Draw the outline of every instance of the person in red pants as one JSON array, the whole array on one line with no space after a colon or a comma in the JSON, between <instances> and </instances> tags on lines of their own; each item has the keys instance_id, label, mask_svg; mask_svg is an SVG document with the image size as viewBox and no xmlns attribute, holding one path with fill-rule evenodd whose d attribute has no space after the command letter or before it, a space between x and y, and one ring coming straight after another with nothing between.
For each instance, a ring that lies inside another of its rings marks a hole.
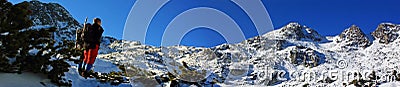
<instances>
[{"instance_id":1,"label":"person in red pants","mask_svg":"<svg viewBox=\"0 0 400 87\"><path fill-rule=\"evenodd\" d=\"M92 68L98 54L98 52L101 41L102 34L104 31L101 25L101 19L97 18L96 17L93 21L93 25L88 29L88 32L85 37L87 39L83 41L85 42L84 43L86 48L84 51L83 67L85 67L84 71L80 74L83 76L88 76L89 73L91 69Z\"/></svg>"}]
</instances>

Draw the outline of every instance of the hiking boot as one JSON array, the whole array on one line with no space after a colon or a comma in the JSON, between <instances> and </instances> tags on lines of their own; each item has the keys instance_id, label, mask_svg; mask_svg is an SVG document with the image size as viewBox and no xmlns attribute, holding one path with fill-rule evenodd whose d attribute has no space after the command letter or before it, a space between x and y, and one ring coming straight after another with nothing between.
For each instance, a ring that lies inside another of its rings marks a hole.
<instances>
[{"instance_id":1,"label":"hiking boot","mask_svg":"<svg viewBox=\"0 0 400 87\"><path fill-rule=\"evenodd\" d=\"M84 70L83 72L80 72L80 75L86 79L87 79L87 74Z\"/></svg>"},{"instance_id":2,"label":"hiking boot","mask_svg":"<svg viewBox=\"0 0 400 87\"><path fill-rule=\"evenodd\" d=\"M82 76L86 78L89 77L90 78L94 78L95 76L95 72L92 70L88 71L90 72L83 71L83 75Z\"/></svg>"},{"instance_id":3,"label":"hiking boot","mask_svg":"<svg viewBox=\"0 0 400 87\"><path fill-rule=\"evenodd\" d=\"M79 72L78 71L79 75L84 76L85 73L83 72Z\"/></svg>"}]
</instances>

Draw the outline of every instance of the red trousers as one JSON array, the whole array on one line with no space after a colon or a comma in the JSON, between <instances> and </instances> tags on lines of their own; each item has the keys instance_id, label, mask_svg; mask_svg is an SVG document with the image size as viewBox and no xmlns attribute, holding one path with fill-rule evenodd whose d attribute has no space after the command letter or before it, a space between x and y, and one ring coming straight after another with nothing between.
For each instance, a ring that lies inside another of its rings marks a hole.
<instances>
[{"instance_id":1,"label":"red trousers","mask_svg":"<svg viewBox=\"0 0 400 87\"><path fill-rule=\"evenodd\" d=\"M84 60L83 61L87 64L94 64L96 58L98 54L99 46L100 45L96 45L95 49L90 49L84 50Z\"/></svg>"}]
</instances>

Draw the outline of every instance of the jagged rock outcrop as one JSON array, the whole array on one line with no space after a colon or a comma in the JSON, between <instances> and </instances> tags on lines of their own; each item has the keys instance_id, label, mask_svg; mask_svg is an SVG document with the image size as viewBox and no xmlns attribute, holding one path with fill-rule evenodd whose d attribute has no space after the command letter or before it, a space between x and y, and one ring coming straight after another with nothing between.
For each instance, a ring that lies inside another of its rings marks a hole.
<instances>
[{"instance_id":1,"label":"jagged rock outcrop","mask_svg":"<svg viewBox=\"0 0 400 87\"><path fill-rule=\"evenodd\" d=\"M33 22L33 27L32 25L31 29L39 29L44 28L55 27L59 29L54 34L56 41L67 40L74 40L75 38L75 30L82 27L77 20L75 20L72 16L64 7L59 4L55 3L45 3L38 1L29 1L30 5L29 7L32 12L31 16L30 14L30 18Z\"/></svg>"},{"instance_id":2,"label":"jagged rock outcrop","mask_svg":"<svg viewBox=\"0 0 400 87\"><path fill-rule=\"evenodd\" d=\"M250 38L244 41L240 44L238 44L244 46L248 46L258 49L263 49L276 48L276 50L281 50L286 47L287 42L286 40L278 39L268 39L264 37L259 36L255 36L257 37Z\"/></svg>"},{"instance_id":3,"label":"jagged rock outcrop","mask_svg":"<svg viewBox=\"0 0 400 87\"><path fill-rule=\"evenodd\" d=\"M327 39L314 30L305 26L302 26L298 23L290 23L284 27L281 28L279 32L281 34L282 34L281 38L284 39L290 39L301 40L305 40L318 41L316 42L322 41Z\"/></svg>"},{"instance_id":4,"label":"jagged rock outcrop","mask_svg":"<svg viewBox=\"0 0 400 87\"><path fill-rule=\"evenodd\" d=\"M389 23L384 23L380 24L374 32L372 32L373 37L377 40L379 40L379 43L382 43L387 44L392 42L397 39L399 35L398 32L400 30L400 26L395 24Z\"/></svg>"},{"instance_id":5,"label":"jagged rock outcrop","mask_svg":"<svg viewBox=\"0 0 400 87\"><path fill-rule=\"evenodd\" d=\"M289 56L287 57L289 57L292 64L308 66L312 67L316 67L317 66L323 62L325 58L325 55L314 50L313 49L302 46L296 46L292 48L291 49L289 52Z\"/></svg>"},{"instance_id":6,"label":"jagged rock outcrop","mask_svg":"<svg viewBox=\"0 0 400 87\"><path fill-rule=\"evenodd\" d=\"M351 27L343 31L336 40L337 43L342 43L344 44L339 44L337 45L345 46L356 47L360 47L364 48L368 47L371 43L367 36L362 32L360 28L355 25L352 25Z\"/></svg>"}]
</instances>

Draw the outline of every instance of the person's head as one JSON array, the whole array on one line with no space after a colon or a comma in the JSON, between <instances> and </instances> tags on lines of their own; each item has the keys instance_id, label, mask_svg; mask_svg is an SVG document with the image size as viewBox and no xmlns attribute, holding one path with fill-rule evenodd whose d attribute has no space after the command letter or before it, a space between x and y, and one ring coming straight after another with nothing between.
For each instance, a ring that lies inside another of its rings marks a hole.
<instances>
[{"instance_id":1,"label":"person's head","mask_svg":"<svg viewBox=\"0 0 400 87\"><path fill-rule=\"evenodd\" d=\"M101 25L101 19L99 18L94 18L93 21L93 23L95 23L99 25Z\"/></svg>"}]
</instances>

